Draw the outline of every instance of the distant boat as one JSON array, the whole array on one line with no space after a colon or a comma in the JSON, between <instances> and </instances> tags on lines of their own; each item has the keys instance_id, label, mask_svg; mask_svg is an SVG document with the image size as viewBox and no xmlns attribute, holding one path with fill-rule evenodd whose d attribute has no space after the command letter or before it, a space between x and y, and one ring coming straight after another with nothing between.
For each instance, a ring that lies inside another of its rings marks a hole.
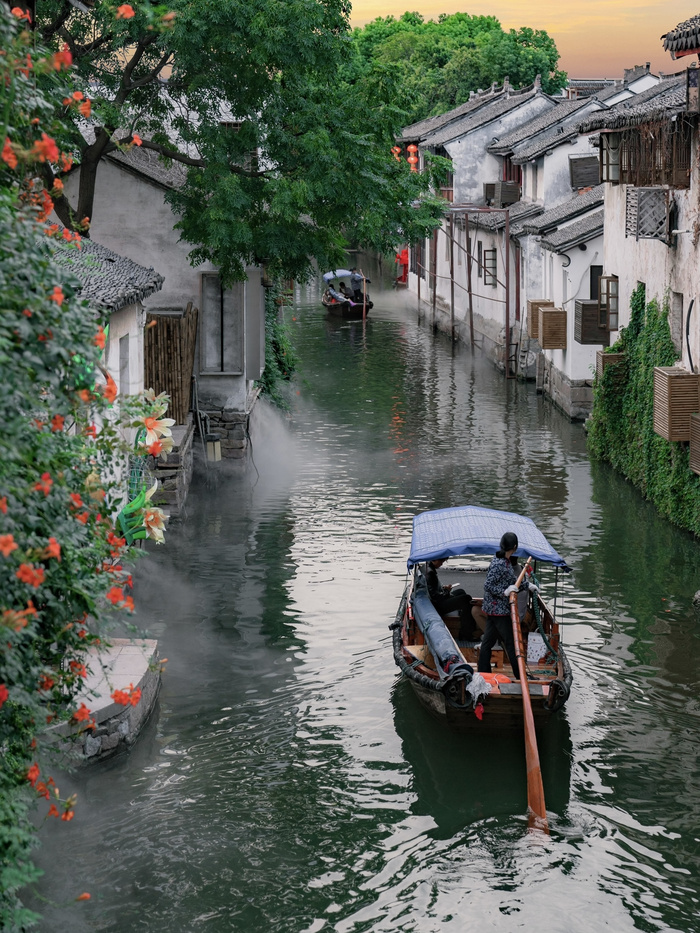
<instances>
[{"instance_id":1,"label":"distant boat","mask_svg":"<svg viewBox=\"0 0 700 933\"><path fill-rule=\"evenodd\" d=\"M479 643L457 641L460 622L458 614L441 616L430 601L425 578L425 561L450 558L440 573L441 581L461 585L480 608L487 568L480 557L495 554L504 531L516 532L519 544L515 557L531 557L536 562L555 567L555 588L561 570L570 570L531 519L512 513L470 506L422 512L414 517L411 549L408 561L409 576L393 626L393 651L395 661L426 709L456 729L489 729L497 726L523 724L522 684L511 669L506 653L498 642L492 652L492 672L477 674ZM568 699L572 684L572 670L561 643L559 625L553 611L538 592L530 595L527 590L519 594L523 657L527 659L527 687L536 724L561 708Z\"/></svg>"},{"instance_id":2,"label":"distant boat","mask_svg":"<svg viewBox=\"0 0 700 933\"><path fill-rule=\"evenodd\" d=\"M364 300L357 301L350 297L352 293L349 280L352 271L340 269L324 273L323 278L327 285L321 300L323 304L331 314L350 319L360 319L367 314L374 304L365 290ZM341 289L337 292L331 283L336 279L340 279L346 292L344 296ZM341 280L348 278L347 284Z\"/></svg>"},{"instance_id":3,"label":"distant boat","mask_svg":"<svg viewBox=\"0 0 700 933\"><path fill-rule=\"evenodd\" d=\"M363 304L355 302L351 300L337 301L331 298L326 298L325 293L322 299L322 303L327 309L329 313L350 319L361 319L363 316ZM373 302L368 299L366 305L366 314L373 306Z\"/></svg>"}]
</instances>

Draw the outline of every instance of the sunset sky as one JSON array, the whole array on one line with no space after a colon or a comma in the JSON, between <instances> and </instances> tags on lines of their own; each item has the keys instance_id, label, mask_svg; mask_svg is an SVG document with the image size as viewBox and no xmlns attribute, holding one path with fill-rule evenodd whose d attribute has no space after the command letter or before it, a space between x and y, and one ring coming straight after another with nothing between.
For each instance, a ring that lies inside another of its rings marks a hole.
<instances>
[{"instance_id":1,"label":"sunset sky","mask_svg":"<svg viewBox=\"0 0 700 933\"><path fill-rule=\"evenodd\" d=\"M505 29L527 26L546 30L555 40L561 56L560 65L572 78L587 77L619 78L625 68L651 61L652 71L678 72L697 58L689 57L674 62L664 50L660 36L700 11L700 0L575 0L461 0L353 0L352 24L358 27L379 16L393 15L397 17L407 10L420 12L427 18L436 18L441 13L495 14Z\"/></svg>"}]
</instances>

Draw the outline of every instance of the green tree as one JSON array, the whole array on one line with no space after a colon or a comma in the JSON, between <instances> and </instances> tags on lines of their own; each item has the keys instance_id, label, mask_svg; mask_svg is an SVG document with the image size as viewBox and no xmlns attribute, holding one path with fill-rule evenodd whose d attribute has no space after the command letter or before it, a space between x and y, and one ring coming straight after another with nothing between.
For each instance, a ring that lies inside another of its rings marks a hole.
<instances>
[{"instance_id":1,"label":"green tree","mask_svg":"<svg viewBox=\"0 0 700 933\"><path fill-rule=\"evenodd\" d=\"M354 54L351 71L365 76L375 70L391 69L396 78L398 99L410 114L407 122L415 122L428 116L442 113L467 100L471 92L508 78L515 87L529 85L539 73L545 92L554 93L564 85L567 76L557 68L559 56L555 43L546 32L525 27L504 32L498 20L492 16L472 16L465 13L443 14L436 20L426 20L418 13L405 13L397 19L391 16L376 19L353 32Z\"/></svg>"},{"instance_id":2,"label":"green tree","mask_svg":"<svg viewBox=\"0 0 700 933\"><path fill-rule=\"evenodd\" d=\"M72 228L94 213L95 178L100 159L121 146L139 144L188 166L186 185L169 196L180 217L178 228L183 239L192 245L191 262L210 260L220 267L224 281L244 277L245 263L264 261L272 274L301 277L310 272L313 259L326 268L341 263L348 243L384 251L428 233L439 219L444 204L429 194L432 176L412 173L389 152L406 115L394 102L395 85L390 76L368 72L343 81L338 76L352 51L345 0L247 0L175 0L166 7L146 3L117 5L113 0L95 0L85 12L63 0L47 0L39 5L38 31L57 53L66 45L72 56L74 89L91 99L65 108L73 124L69 139L82 171L78 203L71 205L64 196L55 202L63 222ZM52 168L44 167L47 187L53 186Z\"/></svg>"}]
</instances>

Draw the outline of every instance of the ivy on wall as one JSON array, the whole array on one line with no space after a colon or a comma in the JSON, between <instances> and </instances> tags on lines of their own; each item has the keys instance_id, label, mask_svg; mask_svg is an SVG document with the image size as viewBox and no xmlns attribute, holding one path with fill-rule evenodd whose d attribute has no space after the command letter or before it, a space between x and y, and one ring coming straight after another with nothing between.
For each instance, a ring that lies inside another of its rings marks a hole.
<instances>
[{"instance_id":1,"label":"ivy on wall","mask_svg":"<svg viewBox=\"0 0 700 933\"><path fill-rule=\"evenodd\" d=\"M591 456L608 462L636 486L645 498L651 501L661 513L677 525L700 536L700 477L689 469L689 453L687 445L665 440L653 431L653 371L655 366L672 366L679 357L671 339L667 302L660 306L656 300L647 303L644 286L640 284L632 295L630 322L609 352L625 353L621 362L609 365L595 382L593 411L589 422L588 445Z\"/></svg>"},{"instance_id":2,"label":"ivy on wall","mask_svg":"<svg viewBox=\"0 0 700 933\"><path fill-rule=\"evenodd\" d=\"M298 366L298 358L291 344L288 328L281 313L287 298L281 285L277 284L265 289L265 368L257 384L261 389L262 394L278 407L286 411L290 407L283 387L290 382Z\"/></svg>"}]
</instances>

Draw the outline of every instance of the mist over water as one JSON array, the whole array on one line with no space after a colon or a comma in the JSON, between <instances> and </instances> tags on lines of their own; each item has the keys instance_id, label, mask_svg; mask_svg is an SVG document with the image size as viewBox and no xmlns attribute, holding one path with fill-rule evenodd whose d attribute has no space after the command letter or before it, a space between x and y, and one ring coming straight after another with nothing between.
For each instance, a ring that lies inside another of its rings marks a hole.
<instances>
[{"instance_id":1,"label":"mist over water","mask_svg":"<svg viewBox=\"0 0 700 933\"><path fill-rule=\"evenodd\" d=\"M582 427L570 424L528 386L505 380L487 362L418 321L414 301L372 271L374 308L366 324L327 317L314 288L297 289L294 308L285 311L301 361L287 417L260 403L251 426L254 462L200 476L191 491L185 519L136 566L137 617L169 660L156 713L130 755L71 776L56 776L62 792L79 794L72 823L45 825L38 861L46 871L35 906L45 914L41 931L313 933L538 929L542 931L700 931L698 750L700 645L691 597L698 588L698 544L666 523L612 470L588 462ZM420 510L467 502L530 514L575 570L563 583L564 638L575 675L571 700L543 734L540 752L552 836L537 845L527 836L525 761L521 734L456 737L429 718L393 664L389 630L403 587L412 515ZM73 898L87 889L93 900L75 905Z\"/></svg>"}]
</instances>

